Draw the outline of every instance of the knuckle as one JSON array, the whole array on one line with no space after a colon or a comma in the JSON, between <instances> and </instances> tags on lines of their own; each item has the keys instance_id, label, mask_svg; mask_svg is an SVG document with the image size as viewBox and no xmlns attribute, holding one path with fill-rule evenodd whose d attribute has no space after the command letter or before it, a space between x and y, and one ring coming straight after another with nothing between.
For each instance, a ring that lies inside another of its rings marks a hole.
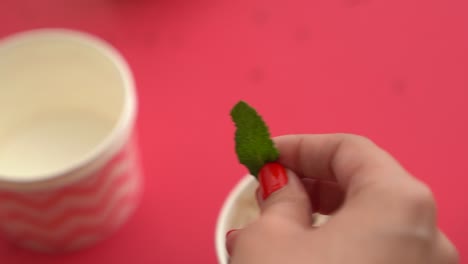
<instances>
[{"instance_id":1,"label":"knuckle","mask_svg":"<svg viewBox=\"0 0 468 264\"><path fill-rule=\"evenodd\" d=\"M459 253L455 247L456 246L450 245L446 250L446 258L445 263L450 264L458 264L460 261L460 257Z\"/></svg>"},{"instance_id":2,"label":"knuckle","mask_svg":"<svg viewBox=\"0 0 468 264\"><path fill-rule=\"evenodd\" d=\"M456 250L455 249L451 256L449 260L450 262L448 263L452 264L456 264L460 263L460 255L458 251Z\"/></svg>"},{"instance_id":3,"label":"knuckle","mask_svg":"<svg viewBox=\"0 0 468 264\"><path fill-rule=\"evenodd\" d=\"M429 187L421 183L417 183L410 186L412 187L408 186L405 190L401 190L399 196L399 202L402 206L402 214L406 216L405 218L412 223L419 224L423 221L431 226L435 224L434 221L436 217L436 205L434 197Z\"/></svg>"},{"instance_id":4,"label":"knuckle","mask_svg":"<svg viewBox=\"0 0 468 264\"><path fill-rule=\"evenodd\" d=\"M296 207L299 205L304 205L309 203L309 197L305 194L307 193L297 192L296 192L292 190L283 189L285 190L280 190L275 193L271 194L264 202L265 207Z\"/></svg>"},{"instance_id":5,"label":"knuckle","mask_svg":"<svg viewBox=\"0 0 468 264\"><path fill-rule=\"evenodd\" d=\"M456 247L453 247L453 251L449 253L447 261L449 261L446 263L451 264L456 264L460 263L460 253L458 253L458 251L454 248Z\"/></svg>"},{"instance_id":6,"label":"knuckle","mask_svg":"<svg viewBox=\"0 0 468 264\"><path fill-rule=\"evenodd\" d=\"M343 139L341 140L350 144L369 145L375 145L373 141L369 138L362 135L354 134L347 134L343 133L338 135Z\"/></svg>"},{"instance_id":7,"label":"knuckle","mask_svg":"<svg viewBox=\"0 0 468 264\"><path fill-rule=\"evenodd\" d=\"M335 147L334 156L330 158L332 170L335 175L341 175L344 185L348 184L352 177L357 175L366 168L375 163L368 158L374 158L369 155L374 150L376 146L370 139L360 135L350 134L340 134L338 142ZM370 177L362 177L365 178L372 178Z\"/></svg>"},{"instance_id":8,"label":"knuckle","mask_svg":"<svg viewBox=\"0 0 468 264\"><path fill-rule=\"evenodd\" d=\"M435 199L431 190L427 185L421 183L417 183L414 187L410 189L406 192L406 196L409 209L416 212L435 212Z\"/></svg>"}]
</instances>

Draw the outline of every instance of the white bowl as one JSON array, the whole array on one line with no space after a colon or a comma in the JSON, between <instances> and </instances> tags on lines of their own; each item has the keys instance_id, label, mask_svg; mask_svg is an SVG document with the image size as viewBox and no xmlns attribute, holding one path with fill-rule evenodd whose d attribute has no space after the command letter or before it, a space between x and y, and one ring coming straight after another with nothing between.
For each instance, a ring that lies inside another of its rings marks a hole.
<instances>
[{"instance_id":1,"label":"white bowl","mask_svg":"<svg viewBox=\"0 0 468 264\"><path fill-rule=\"evenodd\" d=\"M252 175L247 175L240 180L227 197L225 201L218 217L215 234L215 242L216 252L219 264L228 264L228 254L225 245L225 238L226 234L229 230L243 228L259 216L260 212L255 196L255 192L258 186L258 182ZM314 214L314 221L313 226L321 226L329 217L320 214Z\"/></svg>"},{"instance_id":2,"label":"white bowl","mask_svg":"<svg viewBox=\"0 0 468 264\"><path fill-rule=\"evenodd\" d=\"M215 244L217 257L220 264L228 264L228 254L225 247L225 237L227 232L232 229L242 228L257 217L259 213L259 209L255 197L255 191L258 186L258 182L252 175L246 175L231 191L224 203L218 218L215 234Z\"/></svg>"}]
</instances>

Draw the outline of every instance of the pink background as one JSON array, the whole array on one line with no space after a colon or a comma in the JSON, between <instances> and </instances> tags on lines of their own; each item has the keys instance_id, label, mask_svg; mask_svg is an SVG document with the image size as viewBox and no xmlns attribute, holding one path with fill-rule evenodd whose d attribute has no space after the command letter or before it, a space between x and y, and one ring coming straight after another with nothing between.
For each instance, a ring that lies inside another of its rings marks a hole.
<instances>
[{"instance_id":1,"label":"pink background","mask_svg":"<svg viewBox=\"0 0 468 264\"><path fill-rule=\"evenodd\" d=\"M96 247L76 254L57 257L43 256L21 251L0 241L0 259L1 263L134 263L216 263L214 248L214 228L218 211L228 191L247 171L237 163L233 148L233 127L229 115L230 107L240 99L246 100L258 109L269 124L274 135L297 133L349 132L367 135L394 154L412 172L432 187L438 201L440 225L457 246L463 256L468 250L468 201L466 197L468 181L468 2L464 0L281 0L15 0L0 0L0 37L22 30L43 27L64 27L91 32L107 40L118 48L128 60L135 74L140 100L139 126L147 187L142 206L128 224L110 239Z\"/></svg>"}]
</instances>

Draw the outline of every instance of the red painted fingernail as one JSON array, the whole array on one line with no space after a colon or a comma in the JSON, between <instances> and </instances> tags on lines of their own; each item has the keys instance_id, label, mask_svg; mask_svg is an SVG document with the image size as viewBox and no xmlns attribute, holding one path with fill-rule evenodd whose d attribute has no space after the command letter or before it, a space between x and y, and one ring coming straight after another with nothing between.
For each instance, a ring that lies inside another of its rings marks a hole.
<instances>
[{"instance_id":1,"label":"red painted fingernail","mask_svg":"<svg viewBox=\"0 0 468 264\"><path fill-rule=\"evenodd\" d=\"M233 230L229 230L226 234L226 238L227 237L232 233L238 230L236 229L231 229Z\"/></svg>"},{"instance_id":2,"label":"red painted fingernail","mask_svg":"<svg viewBox=\"0 0 468 264\"><path fill-rule=\"evenodd\" d=\"M288 182L288 178L286 170L281 164L275 163L268 163L260 170L259 175L259 179L260 185L262 189L262 198L265 199L269 197L272 193L280 189L285 186Z\"/></svg>"}]
</instances>

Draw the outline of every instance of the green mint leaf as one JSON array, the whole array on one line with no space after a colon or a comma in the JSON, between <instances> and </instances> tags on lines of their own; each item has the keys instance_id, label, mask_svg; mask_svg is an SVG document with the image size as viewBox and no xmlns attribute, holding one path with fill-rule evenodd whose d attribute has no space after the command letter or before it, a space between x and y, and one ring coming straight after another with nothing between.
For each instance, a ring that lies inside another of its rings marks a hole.
<instances>
[{"instance_id":1,"label":"green mint leaf","mask_svg":"<svg viewBox=\"0 0 468 264\"><path fill-rule=\"evenodd\" d=\"M257 177L260 170L266 163L277 161L279 153L270 137L270 134L267 126L260 115L256 112L257 111L242 100L235 105L231 111L231 116L236 126L235 139L236 146L235 147L239 162L247 167L251 175Z\"/></svg>"}]
</instances>

